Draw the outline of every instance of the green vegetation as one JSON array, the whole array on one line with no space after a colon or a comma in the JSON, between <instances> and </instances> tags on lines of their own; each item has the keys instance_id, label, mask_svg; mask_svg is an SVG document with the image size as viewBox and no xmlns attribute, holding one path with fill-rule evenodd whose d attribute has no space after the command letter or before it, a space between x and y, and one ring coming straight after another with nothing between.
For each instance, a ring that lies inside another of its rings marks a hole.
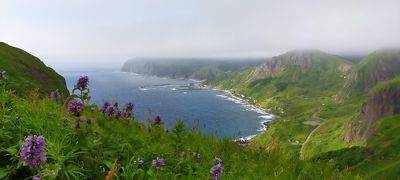
<instances>
[{"instance_id":1,"label":"green vegetation","mask_svg":"<svg viewBox=\"0 0 400 180\"><path fill-rule=\"evenodd\" d=\"M218 65L214 64L194 67L193 63L177 65L160 64L140 67L146 69L150 67L152 75L166 76L176 78L204 78L209 85L230 90L234 93L242 95L250 102L269 110L279 118L265 132L257 136L248 144L239 144L227 138L221 139L208 135L202 135L198 130L187 130L182 122L178 121L173 129L167 130L157 121L149 119L143 124L137 119L128 120L123 118L133 115L124 109L123 113L128 113L116 116L104 109L90 104L90 96L87 87L87 77L83 77L78 81L75 92L68 100L75 98L73 105L83 106L82 113L66 102L62 104L50 98L42 97L33 90L23 97L18 93L27 86L25 76L17 76L27 69L21 68L13 69L7 66L8 79L0 79L0 179L29 179L36 175L44 179L102 179L107 176L116 179L212 179L211 167L216 164L212 161L216 157L222 159L223 172L220 179L390 179L399 178L400 158L398 151L400 147L400 116L386 117L376 123L373 138L344 142L347 125L360 120L361 106L367 96L389 87L398 90L400 86L400 72L395 71L399 57L392 54L380 56L374 53L356 65L341 58L318 51L293 51L273 58L266 63L258 66L238 64ZM26 137L31 134L44 136L46 144L45 150L47 159L41 166L27 166L22 154ZM43 82L39 81L32 86L40 91L51 90L46 88ZM14 54L6 56L0 50L0 55L7 58L20 57ZM369 94L360 92L358 87L367 87ZM154 165L153 160L163 159L164 164ZM368 77L364 67L368 67L368 72L378 72ZM344 98L343 90L356 93L350 93ZM385 68L393 66L388 75ZM373 82L378 85L369 87L368 82ZM158 68L167 69L157 74ZM90 121L82 117L95 118ZM106 106L116 108L116 104ZM377 61L382 58L391 60ZM78 99L85 100L81 104ZM129 64L128 71L132 70Z\"/></svg>"},{"instance_id":2,"label":"green vegetation","mask_svg":"<svg viewBox=\"0 0 400 180\"><path fill-rule=\"evenodd\" d=\"M400 77L395 78L390 80L384 81L378 84L372 88L370 89L369 94L375 93L381 91L379 90L388 89L400 89Z\"/></svg>"},{"instance_id":3,"label":"green vegetation","mask_svg":"<svg viewBox=\"0 0 400 180\"><path fill-rule=\"evenodd\" d=\"M251 67L261 64L265 60L261 59L193 59L171 58L160 58L158 59L134 59L126 62L122 67L122 71L127 72L131 72L148 75L153 75L157 76L174 78L179 79L186 79L209 80L224 77L226 73L235 72Z\"/></svg>"},{"instance_id":4,"label":"green vegetation","mask_svg":"<svg viewBox=\"0 0 400 180\"><path fill-rule=\"evenodd\" d=\"M185 129L183 123L177 122L175 128L168 132L164 130L163 126L146 125L134 120L129 123L113 117L108 117L99 112L96 107L93 111L92 106L86 105L83 110L82 116L96 118L96 124L83 123L76 129L71 127L78 117L68 114L65 106L47 98L39 98L38 94L33 93L25 99L16 96L1 85L0 92L0 179L29 178L33 176L39 176L45 179L103 179L109 172L115 161L117 162L113 174L114 179L204 179L211 178L210 168L214 165L212 161L215 157L222 158L224 170L221 179L280 179L341 178L352 178L357 175L346 170L340 171L334 164L328 163L318 164L311 161L300 161L297 156L280 149L270 150L267 154L262 150L244 147L228 139L218 139L214 137L202 135L197 131L190 131ZM46 139L46 152L47 160L41 167L31 168L23 165L20 155L20 151L23 141L28 134L41 135ZM152 166L151 161L158 157L165 159L165 165L158 168ZM182 156L182 152L197 152L200 156Z\"/></svg>"},{"instance_id":5,"label":"green vegetation","mask_svg":"<svg viewBox=\"0 0 400 180\"><path fill-rule=\"evenodd\" d=\"M0 41L0 71L6 71L6 74L9 80L8 86L19 94L23 93L30 90L34 90L38 89L42 93L48 93L57 89L64 95L68 95L69 93L65 84L64 78L58 74L52 69L48 67L36 57L22 50L8 45Z\"/></svg>"}]
</instances>

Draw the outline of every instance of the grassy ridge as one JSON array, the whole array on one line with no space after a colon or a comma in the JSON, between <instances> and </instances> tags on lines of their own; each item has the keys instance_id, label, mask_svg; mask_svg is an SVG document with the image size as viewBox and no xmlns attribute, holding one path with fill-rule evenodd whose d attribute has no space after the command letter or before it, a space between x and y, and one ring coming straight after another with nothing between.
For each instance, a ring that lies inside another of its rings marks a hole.
<instances>
[{"instance_id":1,"label":"grassy ridge","mask_svg":"<svg viewBox=\"0 0 400 180\"><path fill-rule=\"evenodd\" d=\"M0 41L0 71L5 70L7 75L9 79L9 87L12 89L17 91L20 95L28 90L33 90L37 89L43 93L47 93L58 89L61 94L68 95L69 93L65 84L65 79L54 71L54 70L48 67L36 57L22 50L8 45Z\"/></svg>"}]
</instances>

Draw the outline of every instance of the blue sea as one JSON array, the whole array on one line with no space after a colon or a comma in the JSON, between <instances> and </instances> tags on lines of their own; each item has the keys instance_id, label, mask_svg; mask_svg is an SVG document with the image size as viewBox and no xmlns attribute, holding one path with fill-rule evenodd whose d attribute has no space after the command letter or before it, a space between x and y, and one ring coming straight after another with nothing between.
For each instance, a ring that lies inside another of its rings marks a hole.
<instances>
[{"instance_id":1,"label":"blue sea","mask_svg":"<svg viewBox=\"0 0 400 180\"><path fill-rule=\"evenodd\" d=\"M141 75L116 71L82 71L78 72L60 72L65 77L69 90L71 91L78 78L83 75L87 75L89 79L90 94L92 98L91 102L100 106L106 101L117 101L122 105L128 102L133 102L135 105L134 113L136 118L144 122L148 119L152 119L157 115L159 115L167 128L172 128L176 120L180 120L184 121L187 127L198 129L205 134L212 134L218 137L227 137L236 139L243 137L250 137L265 130L264 122L272 120L273 116L262 110L250 105L243 100L232 95L228 92L210 89L200 90L187 87L197 86L198 82L191 80L181 80Z\"/></svg>"}]
</instances>

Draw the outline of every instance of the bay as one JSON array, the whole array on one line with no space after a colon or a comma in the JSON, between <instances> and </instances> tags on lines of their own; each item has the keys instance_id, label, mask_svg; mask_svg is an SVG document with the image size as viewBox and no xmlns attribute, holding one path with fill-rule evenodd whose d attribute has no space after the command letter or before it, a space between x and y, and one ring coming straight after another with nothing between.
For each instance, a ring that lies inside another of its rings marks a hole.
<instances>
[{"instance_id":1,"label":"bay","mask_svg":"<svg viewBox=\"0 0 400 180\"><path fill-rule=\"evenodd\" d=\"M199 82L191 80L181 80L149 76L144 76L135 74L116 71L88 71L60 72L66 79L68 89L71 91L78 78L83 75L87 75L89 79L90 94L92 98L91 102L100 106L106 101L119 102L121 106L128 102L133 102L135 105L134 113L136 118L143 122L153 119L158 114L165 124L166 128L172 128L177 120L182 120L188 128L198 129L205 134L212 134L218 137L227 137L231 138L250 137L266 129L263 123L272 120L273 116L247 103L243 100L233 96L228 92L209 89L201 90L190 88Z\"/></svg>"}]
</instances>

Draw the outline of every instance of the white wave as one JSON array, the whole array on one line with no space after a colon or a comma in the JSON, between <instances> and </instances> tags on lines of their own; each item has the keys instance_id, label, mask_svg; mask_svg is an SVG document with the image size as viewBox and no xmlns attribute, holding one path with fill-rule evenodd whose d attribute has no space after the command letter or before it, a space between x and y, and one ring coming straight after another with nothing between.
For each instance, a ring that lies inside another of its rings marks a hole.
<instances>
[{"instance_id":1,"label":"white wave","mask_svg":"<svg viewBox=\"0 0 400 180\"><path fill-rule=\"evenodd\" d=\"M178 89L176 88L171 88L172 91L176 91Z\"/></svg>"},{"instance_id":2,"label":"white wave","mask_svg":"<svg viewBox=\"0 0 400 180\"><path fill-rule=\"evenodd\" d=\"M248 141L255 137L256 136L258 135L256 133L255 135L251 135L243 137L241 137L235 140L235 141L239 141L243 142L244 141Z\"/></svg>"},{"instance_id":3,"label":"white wave","mask_svg":"<svg viewBox=\"0 0 400 180\"><path fill-rule=\"evenodd\" d=\"M274 119L274 116L271 114L267 114L269 115L263 115L259 116L260 118L269 120Z\"/></svg>"},{"instance_id":4,"label":"white wave","mask_svg":"<svg viewBox=\"0 0 400 180\"><path fill-rule=\"evenodd\" d=\"M150 89L144 88L139 88L140 91L146 91Z\"/></svg>"}]
</instances>

